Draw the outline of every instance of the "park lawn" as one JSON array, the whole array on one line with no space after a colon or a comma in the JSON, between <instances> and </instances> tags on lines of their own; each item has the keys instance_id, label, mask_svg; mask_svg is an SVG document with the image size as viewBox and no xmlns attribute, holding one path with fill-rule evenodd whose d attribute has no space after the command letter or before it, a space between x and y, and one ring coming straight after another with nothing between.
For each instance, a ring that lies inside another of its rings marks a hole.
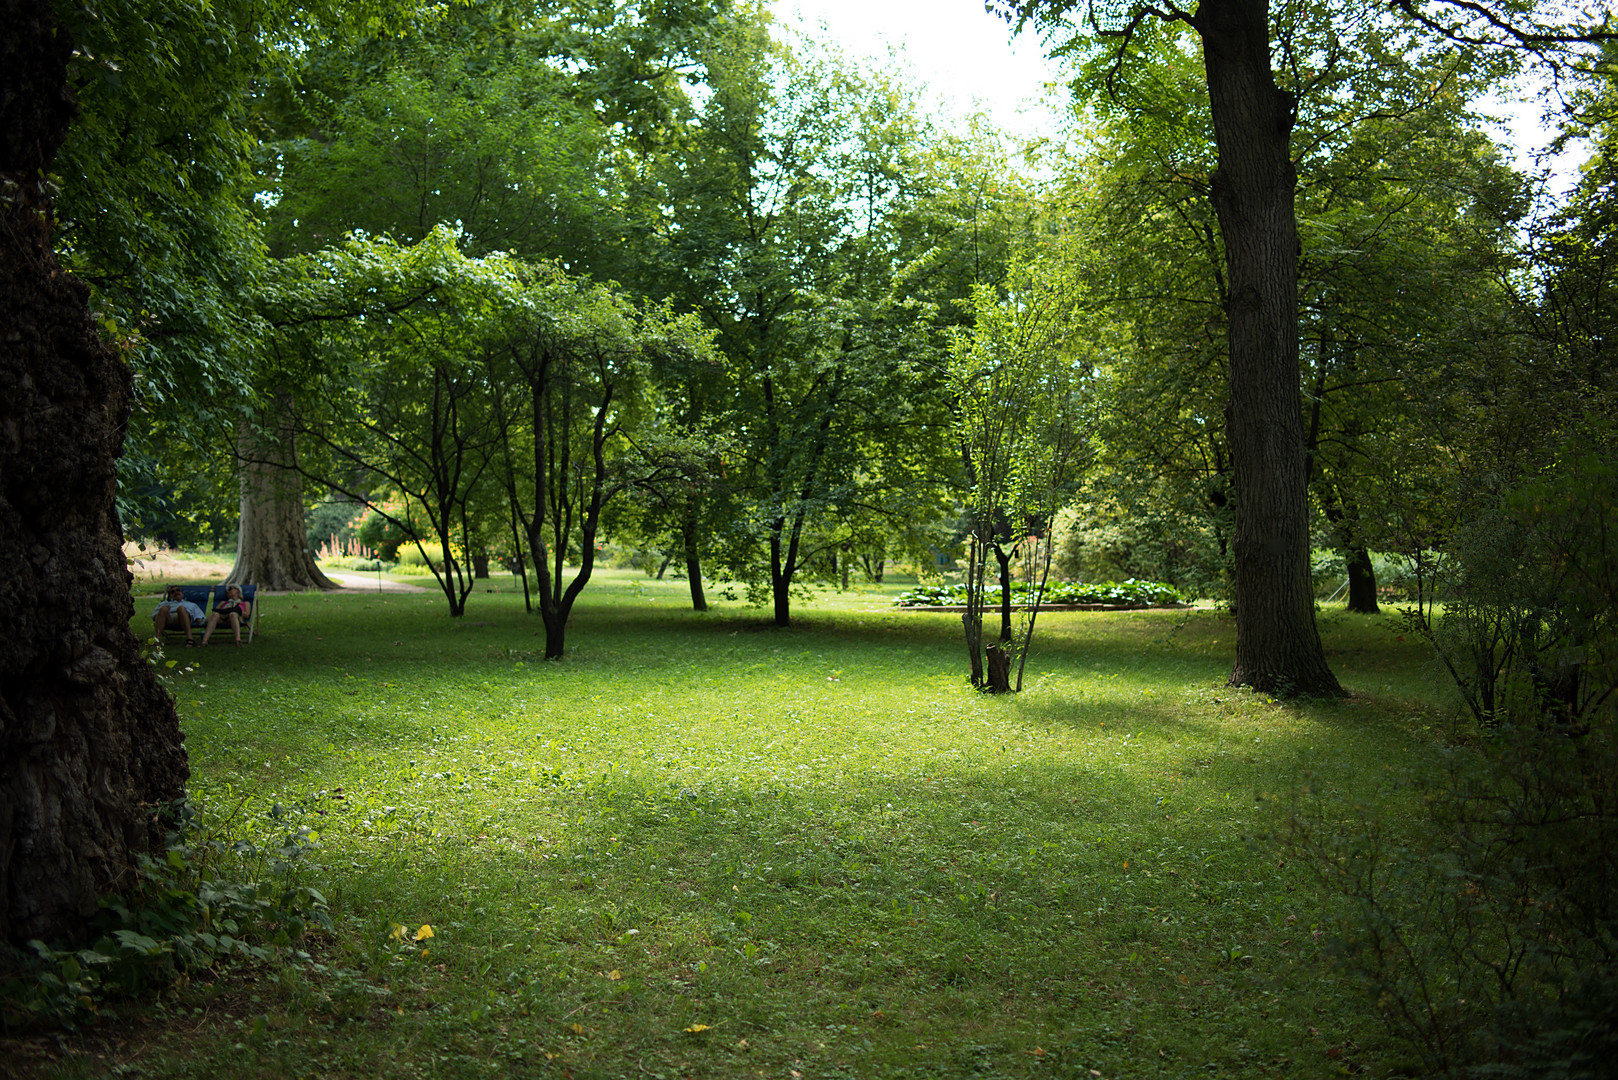
<instances>
[{"instance_id":1,"label":"park lawn","mask_svg":"<svg viewBox=\"0 0 1618 1080\"><path fill-rule=\"evenodd\" d=\"M1432 759L1439 713L1423 653L1382 619L1323 614L1322 635L1350 700L1283 704L1226 687L1234 622L1212 611L1044 614L1024 694L994 699L966 686L958 615L892 612L881 590L823 597L782 632L736 602L701 616L688 611L683 584L609 572L583 594L562 663L543 663L541 629L506 582L473 595L465 619L449 620L441 594L269 597L254 646L169 651L196 669L175 679L197 797L233 836L271 838L307 826L319 840L295 871L327 896L337 929L307 942L328 972L239 968L173 989L141 1017L85 1029L53 1074L162 1076L955 1077L1312 1077L1386 1068L1392 1049L1324 963L1336 913L1275 839L1302 787L1348 806L1388 799L1389 780Z\"/></svg>"}]
</instances>

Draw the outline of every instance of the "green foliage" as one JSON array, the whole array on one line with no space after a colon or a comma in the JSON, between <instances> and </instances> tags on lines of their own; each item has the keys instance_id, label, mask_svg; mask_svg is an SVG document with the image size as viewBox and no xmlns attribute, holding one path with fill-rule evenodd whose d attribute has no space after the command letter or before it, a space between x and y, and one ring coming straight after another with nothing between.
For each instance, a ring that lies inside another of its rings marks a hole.
<instances>
[{"instance_id":1,"label":"green foliage","mask_svg":"<svg viewBox=\"0 0 1618 1080\"><path fill-rule=\"evenodd\" d=\"M1044 582L1040 603L1048 605L1095 604L1130 607L1151 607L1180 604L1186 601L1186 596L1173 586L1160 583L1131 579L1126 581L1082 583L1061 581ZM901 592L895 600L896 605L903 607L942 605L964 605L967 601L967 587L964 582L946 585L921 586ZM1037 582L1013 581L1010 594L1013 604L1032 604L1036 593L1041 591Z\"/></svg>"},{"instance_id":2,"label":"green foliage","mask_svg":"<svg viewBox=\"0 0 1618 1080\"><path fill-rule=\"evenodd\" d=\"M1318 797L1303 802L1292 823L1291 844L1319 870L1326 890L1353 901L1353 913L1343 921L1335 960L1360 988L1373 1011L1432 1075L1477 1077L1554 1075L1592 1079L1609 1074L1618 1008L1618 896L1611 887L1618 870L1618 776L1610 714L1600 729L1579 737L1531 726L1502 728L1479 746L1453 749L1446 769L1398 778L1372 805L1351 812ZM1416 828L1390 820L1394 805L1421 807Z\"/></svg>"},{"instance_id":3,"label":"green foliage","mask_svg":"<svg viewBox=\"0 0 1618 1080\"><path fill-rule=\"evenodd\" d=\"M1477 742L1452 750L1447 770L1402 778L1381 800L1345 819L1339 807L1308 803L1294 821L1293 841L1320 871L1327 890L1353 900L1356 912L1344 922L1340 963L1363 987L1375 1012L1433 1075L1600 1077L1610 1072L1618 1003L1618 817L1618 649L1617 550L1610 526L1618 509L1618 480L1605 423L1586 418L1544 470L1508 488L1474 493L1473 516L1456 527L1418 582L1417 604L1404 611L1404 626L1432 645L1462 701ZM1423 812L1414 830L1390 825L1388 805L1407 800Z\"/></svg>"},{"instance_id":4,"label":"green foliage","mask_svg":"<svg viewBox=\"0 0 1618 1080\"><path fill-rule=\"evenodd\" d=\"M305 512L306 542L310 551L319 552L325 547L331 546L334 540L339 548L347 542L358 540L358 527L361 516L365 508L362 504L328 495Z\"/></svg>"},{"instance_id":5,"label":"green foliage","mask_svg":"<svg viewBox=\"0 0 1618 1080\"><path fill-rule=\"evenodd\" d=\"M334 930L324 895L308 883L307 853L315 846L315 830L297 810L274 806L251 838L239 823L219 820L208 810L188 801L171 808L176 827L168 836L163 858L140 857L140 888L103 898L92 941L82 948L57 948L35 939L25 951L8 950L0 960L0 1020L6 1028L66 1024L114 1015L113 1002L148 993L203 971L242 963L325 972L299 944L311 928Z\"/></svg>"},{"instance_id":6,"label":"green foliage","mask_svg":"<svg viewBox=\"0 0 1618 1080\"><path fill-rule=\"evenodd\" d=\"M1127 477L1102 475L1086 487L1070 509L1058 517L1055 570L1071 580L1109 580L1133 577L1166 582L1187 595L1227 601L1229 594L1229 566L1220 546L1221 526L1228 532L1228 524L1217 514L1211 522L1207 507L1191 497L1175 503L1172 490L1159 489L1155 494L1127 503L1114 498Z\"/></svg>"}]
</instances>

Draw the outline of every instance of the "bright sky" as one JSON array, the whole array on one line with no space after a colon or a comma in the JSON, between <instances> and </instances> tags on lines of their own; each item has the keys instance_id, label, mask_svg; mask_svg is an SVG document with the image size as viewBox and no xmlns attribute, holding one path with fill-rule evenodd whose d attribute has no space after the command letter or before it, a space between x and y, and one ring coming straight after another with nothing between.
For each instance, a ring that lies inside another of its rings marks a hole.
<instances>
[{"instance_id":1,"label":"bright sky","mask_svg":"<svg viewBox=\"0 0 1618 1080\"><path fill-rule=\"evenodd\" d=\"M774 0L777 17L787 25L799 25L811 35L821 23L851 58L869 57L885 62L890 50L899 49L901 70L908 67L943 114L962 116L979 108L989 113L1003 129L1023 134L1052 134L1058 126L1056 114L1040 104L1044 85L1056 79L1056 69L1045 59L1037 39L1028 32L1013 41L1009 25L984 11L983 0Z\"/></svg>"},{"instance_id":2,"label":"bright sky","mask_svg":"<svg viewBox=\"0 0 1618 1080\"><path fill-rule=\"evenodd\" d=\"M883 62L894 48L943 114L960 117L978 108L988 112L1004 130L1025 135L1053 134L1060 128L1059 111L1067 97L1061 89L1045 104L1044 86L1058 80L1058 68L1045 58L1037 38L1029 32L1012 39L1009 26L984 10L982 0L774 0L776 13L784 24L800 26L813 34L821 24L852 58L873 57ZM1506 136L1527 151L1546 139L1531 106L1513 110L1515 137ZM1573 172L1572 163L1562 162L1558 171Z\"/></svg>"}]
</instances>

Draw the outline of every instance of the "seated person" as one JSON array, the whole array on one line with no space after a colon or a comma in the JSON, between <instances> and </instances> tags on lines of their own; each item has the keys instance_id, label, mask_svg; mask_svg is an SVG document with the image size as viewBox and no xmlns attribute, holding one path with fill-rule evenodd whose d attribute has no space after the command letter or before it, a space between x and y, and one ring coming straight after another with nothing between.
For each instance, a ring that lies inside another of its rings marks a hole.
<instances>
[{"instance_id":1,"label":"seated person","mask_svg":"<svg viewBox=\"0 0 1618 1080\"><path fill-rule=\"evenodd\" d=\"M183 590L178 586L171 586L167 589L165 598L153 612L154 637L160 642L166 629L175 628L184 630L187 647L196 645L192 635L192 627L202 623L204 616L200 606L183 598Z\"/></svg>"},{"instance_id":2,"label":"seated person","mask_svg":"<svg viewBox=\"0 0 1618 1080\"><path fill-rule=\"evenodd\" d=\"M207 618L206 625L201 644L207 646L210 635L222 620L228 622L233 631L236 645L241 645L241 626L251 615L251 605L243 599L240 586L230 585L227 589L226 599L219 601Z\"/></svg>"}]
</instances>

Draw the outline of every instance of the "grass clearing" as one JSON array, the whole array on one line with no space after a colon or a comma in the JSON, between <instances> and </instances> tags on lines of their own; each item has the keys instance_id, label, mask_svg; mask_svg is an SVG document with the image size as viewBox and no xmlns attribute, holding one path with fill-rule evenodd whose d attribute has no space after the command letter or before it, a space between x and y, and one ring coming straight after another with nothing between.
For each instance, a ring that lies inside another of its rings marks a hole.
<instances>
[{"instance_id":1,"label":"grass clearing","mask_svg":"<svg viewBox=\"0 0 1618 1080\"><path fill-rule=\"evenodd\" d=\"M349 981L241 971L171 989L141 1023L89 1029L49 1075L236 1076L1063 1077L1320 1076L1377 1064L1377 1037L1317 961L1331 919L1305 870L1284 862L1271 839L1299 785L1339 793L1346 804L1377 799L1383 778L1432 754L1430 685L1421 651L1378 620L1323 613L1322 634L1350 701L1283 704L1227 688L1234 623L1210 611L1045 614L1023 695L993 699L967 687L958 616L889 611L892 587L822 598L782 632L739 604L691 614L682 584L609 571L580 598L563 663L542 663L542 630L506 582L474 594L464 620L449 620L436 593L270 597L253 646L183 651L201 667L178 682L196 796L251 834L310 825L320 841L305 874L328 895L339 933L315 940L320 957L390 991L382 998Z\"/></svg>"}]
</instances>

